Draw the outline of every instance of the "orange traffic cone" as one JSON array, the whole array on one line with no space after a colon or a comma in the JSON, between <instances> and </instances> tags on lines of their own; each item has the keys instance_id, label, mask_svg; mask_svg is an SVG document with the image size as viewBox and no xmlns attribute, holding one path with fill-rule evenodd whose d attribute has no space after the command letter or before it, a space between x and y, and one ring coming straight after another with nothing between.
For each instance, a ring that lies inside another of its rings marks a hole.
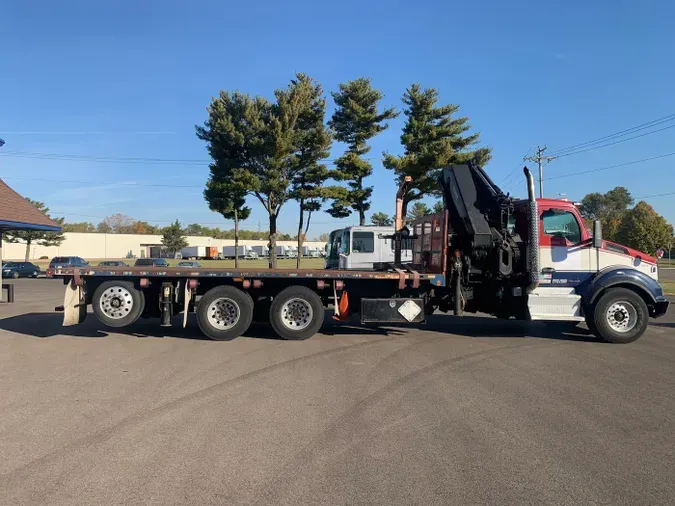
<instances>
[{"instance_id":1,"label":"orange traffic cone","mask_svg":"<svg viewBox=\"0 0 675 506\"><path fill-rule=\"evenodd\" d=\"M339 301L338 308L338 313L333 315L333 319L339 321L345 321L349 319L349 304L348 295L347 291L343 291Z\"/></svg>"}]
</instances>

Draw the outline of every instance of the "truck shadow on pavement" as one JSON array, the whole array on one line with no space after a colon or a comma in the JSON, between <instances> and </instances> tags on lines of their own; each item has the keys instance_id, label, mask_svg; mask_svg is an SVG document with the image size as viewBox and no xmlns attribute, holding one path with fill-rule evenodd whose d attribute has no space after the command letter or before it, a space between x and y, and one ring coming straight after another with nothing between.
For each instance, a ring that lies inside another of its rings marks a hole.
<instances>
[{"instance_id":1,"label":"truck shadow on pavement","mask_svg":"<svg viewBox=\"0 0 675 506\"><path fill-rule=\"evenodd\" d=\"M512 320L501 320L490 317L480 316L455 317L447 315L430 315L425 325L413 324L361 325L356 317L346 322L337 322L332 319L332 311L327 311L322 329L318 333L325 336L371 335L397 336L412 331L435 332L464 337L500 339L498 338L520 338L524 337L589 342L601 342L583 326L564 323L523 322ZM182 328L182 315L175 316L171 329L161 327L157 319L140 320L128 327L117 329L104 327L91 313L82 324L70 327L62 327L62 313L28 313L0 319L0 329L15 333L38 338L49 338L57 336L67 336L89 338L103 338L111 334L121 334L139 338L161 338L166 337L199 340L210 340L202 334L197 326L194 315L190 315L187 328ZM268 324L254 322L245 334L246 337L275 340L281 340ZM673 323L655 324L655 325L672 327Z\"/></svg>"}]
</instances>

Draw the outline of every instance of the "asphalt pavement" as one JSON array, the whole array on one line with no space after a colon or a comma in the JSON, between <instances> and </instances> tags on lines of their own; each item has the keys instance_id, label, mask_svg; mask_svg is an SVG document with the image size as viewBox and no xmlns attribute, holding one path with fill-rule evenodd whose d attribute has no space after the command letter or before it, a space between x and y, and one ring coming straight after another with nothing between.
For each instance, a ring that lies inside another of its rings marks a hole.
<instances>
[{"instance_id":1,"label":"asphalt pavement","mask_svg":"<svg viewBox=\"0 0 675 506\"><path fill-rule=\"evenodd\" d=\"M672 313L654 322L645 336L631 345L612 345L599 342L582 327L507 322L485 317L432 316L427 326L365 328L354 324L327 324L322 333L304 342L280 341L265 326L254 326L247 335L231 342L211 342L200 337L193 320L189 329L162 329L156 321L142 321L119 333L103 327L91 314L84 324L63 329L53 307L61 303L63 286L59 280L17 280L15 304L0 304L0 496L4 505L144 504L267 505L370 504L393 505L534 504L673 504L675 500L675 323Z\"/></svg>"}]
</instances>

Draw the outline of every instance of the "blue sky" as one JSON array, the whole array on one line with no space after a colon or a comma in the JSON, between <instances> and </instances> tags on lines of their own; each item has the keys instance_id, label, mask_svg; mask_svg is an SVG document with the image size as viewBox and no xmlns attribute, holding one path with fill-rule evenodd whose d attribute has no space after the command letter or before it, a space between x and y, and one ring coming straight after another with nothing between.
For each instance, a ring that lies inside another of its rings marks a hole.
<instances>
[{"instance_id":1,"label":"blue sky","mask_svg":"<svg viewBox=\"0 0 675 506\"><path fill-rule=\"evenodd\" d=\"M228 227L232 225L208 209L200 194L208 172L207 164L109 163L58 158L50 155L207 160L204 144L194 135L194 125L203 122L208 101L219 89L238 90L270 97L274 89L285 86L296 72L307 72L331 92L343 81L367 75L385 93L384 105L401 107L400 96L413 81L439 90L442 102L458 104L494 154L487 170L499 184L536 144L546 144L553 150L607 135L675 112L675 35L672 29L675 7L673 1L605 1L531 2L367 1L316 2L312 0L239 2L117 1L39 2L5 2L0 17L0 135L7 143L0 151L0 176L22 194L42 201L69 221L93 221L117 211L150 221L201 222ZM546 181L545 193L552 198L563 192L575 200L592 191L606 191L617 185L626 185L635 197L675 191L674 156L587 175ZM634 140L554 161L546 167L545 178L653 157L675 151L675 128ZM372 142L375 172L367 182L375 187L372 211L394 212L393 175L378 162L382 151L400 153L401 116ZM357 219L338 221L321 212L313 217L312 237ZM279 230L292 233L297 225L297 205L289 202L281 212ZM671 223L675 221L675 196L648 199ZM268 227L265 211L252 200L253 213L244 228ZM128 183L180 185L186 188L132 186ZM522 195L523 183L503 186ZM332 154L337 157L344 147L336 143Z\"/></svg>"}]
</instances>

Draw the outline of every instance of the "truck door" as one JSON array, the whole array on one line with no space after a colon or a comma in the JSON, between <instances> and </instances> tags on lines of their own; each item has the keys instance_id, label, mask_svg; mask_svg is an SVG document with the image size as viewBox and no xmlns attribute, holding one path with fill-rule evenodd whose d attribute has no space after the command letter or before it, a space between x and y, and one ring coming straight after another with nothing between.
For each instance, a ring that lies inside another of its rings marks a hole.
<instances>
[{"instance_id":1,"label":"truck door","mask_svg":"<svg viewBox=\"0 0 675 506\"><path fill-rule=\"evenodd\" d=\"M379 261L378 255L375 251L375 239L374 232L368 231L352 231L351 258L351 269L373 269L373 263Z\"/></svg>"},{"instance_id":2,"label":"truck door","mask_svg":"<svg viewBox=\"0 0 675 506\"><path fill-rule=\"evenodd\" d=\"M557 208L553 206L547 208L540 206L540 265L541 271L540 286L576 287L588 278L591 274L591 242L586 229L577 213L563 207Z\"/></svg>"}]
</instances>

